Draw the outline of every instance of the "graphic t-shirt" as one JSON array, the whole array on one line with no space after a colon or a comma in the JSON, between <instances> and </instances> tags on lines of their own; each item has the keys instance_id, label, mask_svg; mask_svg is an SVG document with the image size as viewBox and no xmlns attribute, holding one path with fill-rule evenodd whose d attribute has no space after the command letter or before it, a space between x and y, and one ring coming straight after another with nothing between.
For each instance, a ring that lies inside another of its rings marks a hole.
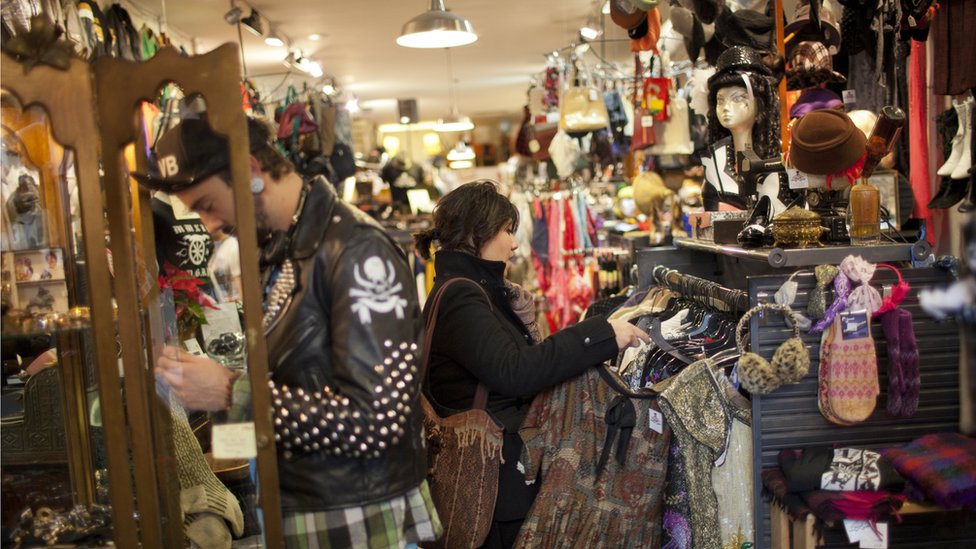
<instances>
[{"instance_id":1,"label":"graphic t-shirt","mask_svg":"<svg viewBox=\"0 0 976 549\"><path fill-rule=\"evenodd\" d=\"M164 272L163 265L168 263L204 281L203 288L207 293L212 295L208 266L213 250L212 238L198 216L190 211L174 197L169 197L170 204L155 196L152 203L155 237L160 274Z\"/></svg>"}]
</instances>

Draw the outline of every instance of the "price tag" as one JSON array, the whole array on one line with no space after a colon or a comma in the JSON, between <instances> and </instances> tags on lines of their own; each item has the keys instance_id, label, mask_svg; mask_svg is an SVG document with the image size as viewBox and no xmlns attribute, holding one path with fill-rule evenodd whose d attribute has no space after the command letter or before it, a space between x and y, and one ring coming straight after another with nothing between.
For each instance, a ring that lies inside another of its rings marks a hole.
<instances>
[{"instance_id":1,"label":"price tag","mask_svg":"<svg viewBox=\"0 0 976 549\"><path fill-rule=\"evenodd\" d=\"M537 140L533 139L528 143L528 147L533 154L538 153L541 148L540 144Z\"/></svg>"},{"instance_id":2,"label":"price tag","mask_svg":"<svg viewBox=\"0 0 976 549\"><path fill-rule=\"evenodd\" d=\"M253 422L240 423L212 424L212 447L214 459L244 459L256 457L256 447L255 428Z\"/></svg>"},{"instance_id":3,"label":"price tag","mask_svg":"<svg viewBox=\"0 0 976 549\"><path fill-rule=\"evenodd\" d=\"M857 543L862 549L887 549L888 543L888 523L884 522L876 523L875 527L878 533L876 533L868 521L844 519L843 523L848 537L851 543Z\"/></svg>"},{"instance_id":4,"label":"price tag","mask_svg":"<svg viewBox=\"0 0 976 549\"><path fill-rule=\"evenodd\" d=\"M852 89L850 90L843 90L842 95L843 101L845 105L852 105L856 104L856 91Z\"/></svg>"},{"instance_id":5,"label":"price tag","mask_svg":"<svg viewBox=\"0 0 976 549\"><path fill-rule=\"evenodd\" d=\"M663 433L663 415L658 411L653 409L649 409L649 428L654 431L660 434Z\"/></svg>"},{"instance_id":6,"label":"price tag","mask_svg":"<svg viewBox=\"0 0 976 549\"><path fill-rule=\"evenodd\" d=\"M650 115L642 115L641 118L641 123L642 127L652 127L654 122L652 116Z\"/></svg>"},{"instance_id":7,"label":"price tag","mask_svg":"<svg viewBox=\"0 0 976 549\"><path fill-rule=\"evenodd\" d=\"M806 173L797 170L792 168L787 168L787 172L789 181L789 189L805 189L809 187L809 180Z\"/></svg>"},{"instance_id":8,"label":"price tag","mask_svg":"<svg viewBox=\"0 0 976 549\"><path fill-rule=\"evenodd\" d=\"M218 309L205 309L205 315L207 319L207 324L202 324L201 329L205 345L215 338L225 333L238 333L242 332L237 306L236 302L226 302L218 305Z\"/></svg>"},{"instance_id":9,"label":"price tag","mask_svg":"<svg viewBox=\"0 0 976 549\"><path fill-rule=\"evenodd\" d=\"M840 318L842 331L842 338L845 340L852 340L866 338L869 332L868 314L866 310L858 310L844 312L840 314Z\"/></svg>"},{"instance_id":10,"label":"price tag","mask_svg":"<svg viewBox=\"0 0 976 549\"><path fill-rule=\"evenodd\" d=\"M598 95L596 90L594 89L590 89L589 92L589 100L591 101L595 101L598 99Z\"/></svg>"}]
</instances>

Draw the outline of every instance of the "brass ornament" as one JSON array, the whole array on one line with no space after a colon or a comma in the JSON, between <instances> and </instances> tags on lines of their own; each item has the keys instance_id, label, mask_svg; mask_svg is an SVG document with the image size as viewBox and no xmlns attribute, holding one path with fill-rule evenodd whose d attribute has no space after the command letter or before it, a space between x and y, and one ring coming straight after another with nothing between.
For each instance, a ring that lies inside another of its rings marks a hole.
<instances>
[{"instance_id":1,"label":"brass ornament","mask_svg":"<svg viewBox=\"0 0 976 549\"><path fill-rule=\"evenodd\" d=\"M775 242L773 247L795 247L804 248L812 245L819 247L824 246L818 241L827 229L821 225L821 216L817 213L794 206L773 217L772 228L773 235Z\"/></svg>"}]
</instances>

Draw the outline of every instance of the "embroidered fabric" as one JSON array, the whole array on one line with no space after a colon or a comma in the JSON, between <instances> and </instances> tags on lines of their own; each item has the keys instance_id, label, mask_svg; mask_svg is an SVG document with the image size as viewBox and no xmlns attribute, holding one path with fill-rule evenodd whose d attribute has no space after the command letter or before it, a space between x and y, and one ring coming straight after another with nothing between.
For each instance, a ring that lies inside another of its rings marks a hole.
<instances>
[{"instance_id":1,"label":"embroidered fabric","mask_svg":"<svg viewBox=\"0 0 976 549\"><path fill-rule=\"evenodd\" d=\"M621 393L622 383L609 384L597 368L591 368L585 374L559 385L535 398L519 432L524 442L521 459L527 483L542 478L540 491L521 529L515 548L607 547L660 547L662 505L668 450L673 435L665 422L661 434L648 427L650 413L658 411L658 404L652 398L631 398ZM608 413L625 402L627 417L632 409L634 422L629 439L622 445L622 433L610 440L614 460L607 458L603 472L598 471L599 459L610 429Z\"/></svg>"},{"instance_id":2,"label":"embroidered fabric","mask_svg":"<svg viewBox=\"0 0 976 549\"><path fill-rule=\"evenodd\" d=\"M717 459L724 451L729 434L732 415L729 403L714 377L709 361L703 360L688 366L675 376L661 393L658 399L662 410L680 446L681 454L684 463L690 513L688 520L691 532L692 546L696 549L721 549L722 543L719 525L718 500L712 484L712 470Z\"/></svg>"},{"instance_id":3,"label":"embroidered fabric","mask_svg":"<svg viewBox=\"0 0 976 549\"><path fill-rule=\"evenodd\" d=\"M712 484L717 498L719 523L723 548L728 547L741 548L745 543L754 541L753 515L753 487L751 411L748 401L738 393L727 379L723 378L718 381L723 385L726 397L732 403L731 410L733 414L729 439L724 460L712 470Z\"/></svg>"}]
</instances>

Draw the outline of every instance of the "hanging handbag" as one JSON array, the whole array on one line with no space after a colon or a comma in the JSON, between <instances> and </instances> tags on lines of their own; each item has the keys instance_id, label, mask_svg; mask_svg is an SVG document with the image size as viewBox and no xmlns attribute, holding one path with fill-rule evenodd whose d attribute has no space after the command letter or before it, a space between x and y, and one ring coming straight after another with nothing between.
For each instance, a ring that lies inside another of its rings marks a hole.
<instances>
[{"instance_id":1,"label":"hanging handbag","mask_svg":"<svg viewBox=\"0 0 976 549\"><path fill-rule=\"evenodd\" d=\"M631 141L631 151L638 151L647 148L656 143L653 131L653 118L648 111L644 94L643 77L643 66L637 54L635 54L635 78L634 101L634 112L633 135Z\"/></svg>"},{"instance_id":2,"label":"hanging handbag","mask_svg":"<svg viewBox=\"0 0 976 549\"><path fill-rule=\"evenodd\" d=\"M439 540L424 546L439 549L473 549L482 545L487 537L493 516L498 487L500 466L502 462L503 428L486 410L488 395L487 386L478 383L472 409L444 417L437 413L434 400L423 391L420 398L424 417L424 429L427 448L428 481L432 498L445 531ZM426 389L431 346L441 299L448 287L454 283L465 282L475 286L484 294L483 288L471 279L456 277L446 282L434 297L426 321L423 355L419 376ZM490 307L491 300L485 295Z\"/></svg>"},{"instance_id":3,"label":"hanging handbag","mask_svg":"<svg viewBox=\"0 0 976 549\"><path fill-rule=\"evenodd\" d=\"M549 150L550 145L559 128L557 123L544 122L533 125L531 129L531 138L529 139L528 146L533 159L537 161L547 161L551 158Z\"/></svg>"},{"instance_id":4,"label":"hanging handbag","mask_svg":"<svg viewBox=\"0 0 976 549\"><path fill-rule=\"evenodd\" d=\"M609 123L609 116L601 94L595 88L579 86L566 88L560 97L560 128L569 133L585 133L605 128Z\"/></svg>"},{"instance_id":5,"label":"hanging handbag","mask_svg":"<svg viewBox=\"0 0 976 549\"><path fill-rule=\"evenodd\" d=\"M678 154L692 154L694 150L694 144L691 138L690 121L687 101L680 97L673 97L669 105L670 116L668 120L655 124L653 128L656 144L651 147L648 152L655 155Z\"/></svg>"},{"instance_id":6,"label":"hanging handbag","mask_svg":"<svg viewBox=\"0 0 976 549\"><path fill-rule=\"evenodd\" d=\"M672 86L672 82L670 78L658 77L650 77L644 80L644 100L648 113L653 117L655 121L664 121L668 119L670 114L668 109Z\"/></svg>"}]
</instances>

